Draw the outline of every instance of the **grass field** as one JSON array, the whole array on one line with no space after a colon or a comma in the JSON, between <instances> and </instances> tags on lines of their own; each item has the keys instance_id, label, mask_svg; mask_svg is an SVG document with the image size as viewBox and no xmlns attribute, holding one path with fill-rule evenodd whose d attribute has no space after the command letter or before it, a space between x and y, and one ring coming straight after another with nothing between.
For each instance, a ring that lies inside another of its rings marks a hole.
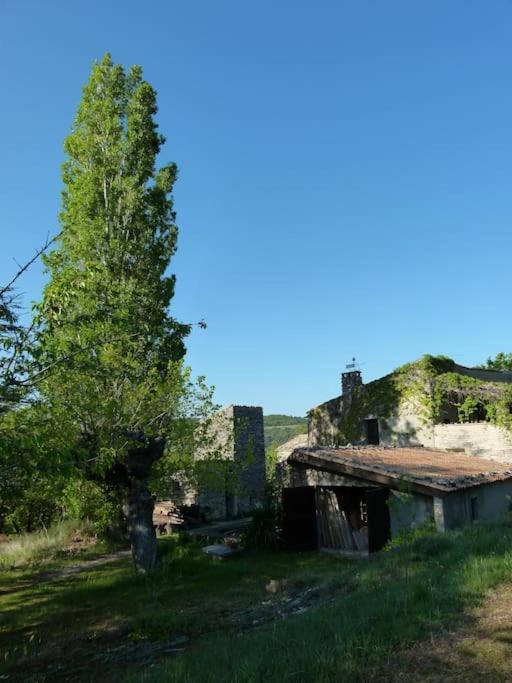
<instances>
[{"instance_id":1,"label":"grass field","mask_svg":"<svg viewBox=\"0 0 512 683\"><path fill-rule=\"evenodd\" d=\"M178 537L161 539L162 567L151 582L134 577L129 557L80 572L35 584L35 576L44 569L43 563L0 573L0 647L4 671L14 680L105 680L205 682L210 681L303 681L308 682L389 680L390 662L395 673L400 671L400 652L422 638L427 645L446 628L455 628L465 614L482 603L488 591L512 580L512 517L495 524L475 526L460 532L425 536L374 557L369 562L352 562L314 553L246 553L221 561L205 556L197 544ZM482 676L476 665L467 676ZM59 569L65 568L73 560L62 560Z\"/></svg>"}]
</instances>

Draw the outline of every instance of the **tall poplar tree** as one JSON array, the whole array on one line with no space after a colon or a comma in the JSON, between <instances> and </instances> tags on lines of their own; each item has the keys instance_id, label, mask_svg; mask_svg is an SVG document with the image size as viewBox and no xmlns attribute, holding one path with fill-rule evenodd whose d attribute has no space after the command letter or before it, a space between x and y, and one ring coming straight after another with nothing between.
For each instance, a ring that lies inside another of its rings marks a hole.
<instances>
[{"instance_id":1,"label":"tall poplar tree","mask_svg":"<svg viewBox=\"0 0 512 683\"><path fill-rule=\"evenodd\" d=\"M169 438L180 418L186 417L190 386L188 371L183 367L184 340L191 326L178 323L170 314L169 305L174 294L175 278L166 273L178 239L171 192L178 172L174 163L156 169L156 160L164 141L153 118L157 111L155 90L143 79L141 68L135 65L127 73L107 55L94 66L80 102L71 134L66 138L60 237L56 249L45 258L50 277L39 308L40 325L38 359L43 375L39 391L57 419L71 421L75 429L74 457L86 466L88 474L123 500L136 568L143 573L154 570L156 559L156 539L152 521L153 503L148 486L152 465L162 458Z\"/></svg>"}]
</instances>

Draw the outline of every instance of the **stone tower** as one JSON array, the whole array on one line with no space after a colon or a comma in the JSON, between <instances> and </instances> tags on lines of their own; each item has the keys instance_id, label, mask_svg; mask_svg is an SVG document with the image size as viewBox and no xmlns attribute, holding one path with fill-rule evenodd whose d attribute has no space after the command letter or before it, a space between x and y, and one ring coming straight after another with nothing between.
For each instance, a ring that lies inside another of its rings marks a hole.
<instances>
[{"instance_id":1,"label":"stone tower","mask_svg":"<svg viewBox=\"0 0 512 683\"><path fill-rule=\"evenodd\" d=\"M263 411L261 407L232 405L214 416L212 427L221 446L224 466L218 469L226 474L226 485L213 488L199 488L197 500L200 507L207 510L208 516L213 519L227 518L245 514L262 505L265 497L266 483L265 452L263 422ZM211 465L215 469L215 462Z\"/></svg>"}]
</instances>

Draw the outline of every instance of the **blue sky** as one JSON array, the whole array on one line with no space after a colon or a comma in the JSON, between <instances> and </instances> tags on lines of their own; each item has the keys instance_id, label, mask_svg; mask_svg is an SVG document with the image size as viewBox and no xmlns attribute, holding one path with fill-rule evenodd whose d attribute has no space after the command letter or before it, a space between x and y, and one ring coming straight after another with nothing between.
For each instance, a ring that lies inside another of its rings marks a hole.
<instances>
[{"instance_id":1,"label":"blue sky","mask_svg":"<svg viewBox=\"0 0 512 683\"><path fill-rule=\"evenodd\" d=\"M0 0L1 146L1 278L4 282L15 269L13 258L24 262L57 226L62 148L92 62L109 50L117 63L143 65L145 76L159 92L159 127L168 139L161 161L176 161L181 171L175 194L180 232L179 250L171 266L178 279L173 313L184 321L206 320L209 328L190 337L188 359L197 374L204 374L216 387L217 402L262 405L265 411L298 414L339 392L339 373L355 354L367 381L425 353L444 353L469 366L511 348L512 144L512 2L505 0L394 0L378 1L224 0L80 1ZM27 299L38 299L45 279L38 266L21 283Z\"/></svg>"}]
</instances>

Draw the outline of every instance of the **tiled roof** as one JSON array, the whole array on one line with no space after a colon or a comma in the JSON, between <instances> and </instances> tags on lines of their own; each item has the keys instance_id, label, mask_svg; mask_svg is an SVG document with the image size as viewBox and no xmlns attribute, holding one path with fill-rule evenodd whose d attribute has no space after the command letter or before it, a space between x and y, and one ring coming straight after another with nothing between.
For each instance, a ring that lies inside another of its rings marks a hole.
<instances>
[{"instance_id":1,"label":"tiled roof","mask_svg":"<svg viewBox=\"0 0 512 683\"><path fill-rule=\"evenodd\" d=\"M289 456L289 461L302 463L328 471L386 484L400 488L400 482L408 482L412 488L418 491L429 489L440 494L512 478L512 463L502 463L456 452L429 449L421 447L415 448L352 447L336 448L298 448Z\"/></svg>"}]
</instances>

